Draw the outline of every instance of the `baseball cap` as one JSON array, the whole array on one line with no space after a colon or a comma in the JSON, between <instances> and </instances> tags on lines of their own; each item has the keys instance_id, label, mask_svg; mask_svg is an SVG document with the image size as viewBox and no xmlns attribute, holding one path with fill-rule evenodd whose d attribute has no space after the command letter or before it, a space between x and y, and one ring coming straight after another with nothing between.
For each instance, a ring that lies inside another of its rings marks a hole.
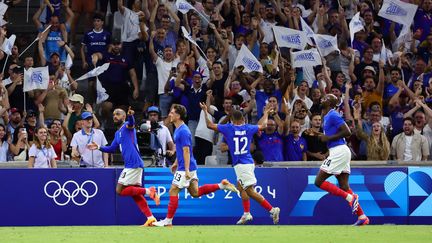
<instances>
[{"instance_id":1,"label":"baseball cap","mask_svg":"<svg viewBox=\"0 0 432 243\"><path fill-rule=\"evenodd\" d=\"M60 54L58 52L55 52L51 53L50 57L55 56L53 55L58 55L56 56L60 57Z\"/></svg>"},{"instance_id":2,"label":"baseball cap","mask_svg":"<svg viewBox=\"0 0 432 243\"><path fill-rule=\"evenodd\" d=\"M93 116L91 112L85 111L87 112L83 112L81 115L81 119L86 120L90 118L93 118Z\"/></svg>"},{"instance_id":3,"label":"baseball cap","mask_svg":"<svg viewBox=\"0 0 432 243\"><path fill-rule=\"evenodd\" d=\"M10 114L17 113L15 112L21 113L19 109L17 108L11 108L10 110Z\"/></svg>"},{"instance_id":4,"label":"baseball cap","mask_svg":"<svg viewBox=\"0 0 432 243\"><path fill-rule=\"evenodd\" d=\"M374 73L375 76L376 74L376 72L373 66L366 66L363 70L363 71L368 70Z\"/></svg>"},{"instance_id":5,"label":"baseball cap","mask_svg":"<svg viewBox=\"0 0 432 243\"><path fill-rule=\"evenodd\" d=\"M147 109L147 113L156 112L156 113L160 113L159 110L160 109L156 106L151 106Z\"/></svg>"},{"instance_id":6,"label":"baseball cap","mask_svg":"<svg viewBox=\"0 0 432 243\"><path fill-rule=\"evenodd\" d=\"M32 116L36 117L37 115L37 113L36 112L32 110L28 110L27 113L27 117L32 117Z\"/></svg>"},{"instance_id":7,"label":"baseball cap","mask_svg":"<svg viewBox=\"0 0 432 243\"><path fill-rule=\"evenodd\" d=\"M78 102L82 104L84 104L84 97L78 94L75 94L73 95L68 99L73 102Z\"/></svg>"},{"instance_id":8,"label":"baseball cap","mask_svg":"<svg viewBox=\"0 0 432 243\"><path fill-rule=\"evenodd\" d=\"M112 37L111 43L114 44L120 44L121 42L120 38L116 37L114 37L113 39Z\"/></svg>"}]
</instances>

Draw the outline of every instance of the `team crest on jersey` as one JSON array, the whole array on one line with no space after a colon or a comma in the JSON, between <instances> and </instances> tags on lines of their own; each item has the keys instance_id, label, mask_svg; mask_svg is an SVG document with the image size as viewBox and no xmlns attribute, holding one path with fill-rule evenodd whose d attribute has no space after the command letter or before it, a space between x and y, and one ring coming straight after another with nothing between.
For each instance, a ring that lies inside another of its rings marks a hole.
<instances>
[{"instance_id":1,"label":"team crest on jersey","mask_svg":"<svg viewBox=\"0 0 432 243\"><path fill-rule=\"evenodd\" d=\"M304 144L300 144L300 149L303 150L304 148Z\"/></svg>"}]
</instances>

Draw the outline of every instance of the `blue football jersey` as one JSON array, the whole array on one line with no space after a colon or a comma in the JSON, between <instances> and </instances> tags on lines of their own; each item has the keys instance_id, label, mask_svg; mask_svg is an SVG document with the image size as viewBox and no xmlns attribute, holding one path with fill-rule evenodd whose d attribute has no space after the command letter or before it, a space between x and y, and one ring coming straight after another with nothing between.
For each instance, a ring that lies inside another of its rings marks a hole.
<instances>
[{"instance_id":1,"label":"blue football jersey","mask_svg":"<svg viewBox=\"0 0 432 243\"><path fill-rule=\"evenodd\" d=\"M196 161L193 155L192 142L192 136L190 131L187 125L183 124L175 130L174 135L174 142L176 146L176 151L178 163L178 171L185 171L183 149L183 147L189 147L190 155L190 164L189 171L193 171L197 169L197 166Z\"/></svg>"},{"instance_id":2,"label":"blue football jersey","mask_svg":"<svg viewBox=\"0 0 432 243\"><path fill-rule=\"evenodd\" d=\"M258 132L258 126L254 125L246 124L238 126L229 123L229 124L217 124L218 131L224 135L227 144L232 158L232 165L241 164L253 164L254 162L252 156L250 152L250 146L253 139L254 134Z\"/></svg>"},{"instance_id":3,"label":"blue football jersey","mask_svg":"<svg viewBox=\"0 0 432 243\"><path fill-rule=\"evenodd\" d=\"M345 122L341 116L336 110L332 109L324 116L323 127L324 133L326 136L330 136L334 135L338 133L340 127L345 124ZM328 148L337 147L335 146L346 144L346 142L344 138L338 138L340 139L329 141L327 142Z\"/></svg>"}]
</instances>

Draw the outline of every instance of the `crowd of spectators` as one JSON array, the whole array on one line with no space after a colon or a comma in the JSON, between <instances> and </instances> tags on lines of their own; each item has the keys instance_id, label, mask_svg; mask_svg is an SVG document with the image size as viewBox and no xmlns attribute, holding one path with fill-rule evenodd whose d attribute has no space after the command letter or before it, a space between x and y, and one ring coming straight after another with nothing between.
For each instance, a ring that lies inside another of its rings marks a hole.
<instances>
[{"instance_id":1,"label":"crowd of spectators","mask_svg":"<svg viewBox=\"0 0 432 243\"><path fill-rule=\"evenodd\" d=\"M171 136L174 128L166 118L173 103L185 105L188 112L187 123L192 132L194 151L198 164L230 164L230 159L223 137L206 127L204 113L200 108L200 102L205 102L209 108L209 118L218 123L228 123L233 109L242 111L248 123L256 124L262 118L264 109L271 109L267 128L254 138L251 148L254 154L266 161L303 161L324 160L328 154L327 145L319 140L322 124L320 100L326 93L334 94L340 102L337 109L354 133L347 140L354 160L382 160L417 161L430 159L432 144L432 0L402 0L419 6L413 22L403 42L399 38L403 25L378 16L383 0L201 0L186 0L196 9L184 14L178 11L175 0L43 0L33 17L35 32L39 31L35 52L23 52L15 45L10 56L0 50L0 67L6 66L0 80L0 162L29 160L29 167L56 167L56 160L73 159L88 167L109 166L111 158L99 151L89 151L85 145L94 141L102 146L108 143L104 131L113 127L111 114L115 108L127 109L131 106L149 120L161 141L161 153L171 155L175 152ZM317 34L337 36L339 50L323 57L321 66L294 68L290 56L291 49L277 46L272 29L274 25L305 31L305 23ZM49 66L49 85L47 89L23 92L24 73L33 67ZM233 66L243 44L262 64L263 72L246 72L243 66ZM351 41L348 23L358 11L365 29L356 33ZM81 81L75 81L79 76L105 63L110 64L107 70L98 76ZM10 33L6 24L0 28L0 44L12 34L20 38L20 32ZM99 104L98 80L108 95L108 99ZM182 26L186 29L199 48L182 35ZM78 29L84 24L86 30L81 39ZM165 160L157 165L166 165ZM73 69L68 63L72 59Z\"/></svg>"}]
</instances>

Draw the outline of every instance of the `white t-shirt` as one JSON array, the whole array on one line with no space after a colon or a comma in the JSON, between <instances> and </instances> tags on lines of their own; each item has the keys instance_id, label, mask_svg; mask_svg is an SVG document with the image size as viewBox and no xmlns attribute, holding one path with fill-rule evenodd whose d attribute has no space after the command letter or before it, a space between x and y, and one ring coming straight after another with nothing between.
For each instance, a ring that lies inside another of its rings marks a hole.
<instances>
[{"instance_id":1,"label":"white t-shirt","mask_svg":"<svg viewBox=\"0 0 432 243\"><path fill-rule=\"evenodd\" d=\"M162 154L166 154L167 148L167 143L168 143L173 141L169 129L160 122L161 123L159 123L161 127L157 132L157 137L162 147L162 151L159 149L158 153Z\"/></svg>"},{"instance_id":2,"label":"white t-shirt","mask_svg":"<svg viewBox=\"0 0 432 243\"><path fill-rule=\"evenodd\" d=\"M34 157L35 159L34 164L34 168L51 168L51 160L55 158L56 158L56 154L52 146L49 148L44 147L43 145L41 149L37 148L35 144L33 144L30 149L29 152L29 157Z\"/></svg>"},{"instance_id":3,"label":"white t-shirt","mask_svg":"<svg viewBox=\"0 0 432 243\"><path fill-rule=\"evenodd\" d=\"M306 105L309 110L312 106L313 105L313 101L309 98L306 96L305 95L305 99L300 98L296 93L294 97L294 98L290 104L289 106L292 110L294 104L296 100L302 100Z\"/></svg>"},{"instance_id":4,"label":"white t-shirt","mask_svg":"<svg viewBox=\"0 0 432 243\"><path fill-rule=\"evenodd\" d=\"M413 136L405 136L406 140L405 145L405 149L403 157L404 162L405 161L412 161L413 159L411 148L411 144L412 142Z\"/></svg>"},{"instance_id":5,"label":"white t-shirt","mask_svg":"<svg viewBox=\"0 0 432 243\"><path fill-rule=\"evenodd\" d=\"M176 58L171 62L165 62L162 58L158 57L156 60L155 64L157 69L158 77L158 93L159 95L164 93L164 87L168 79L172 67L177 67L178 63L180 62L180 58Z\"/></svg>"},{"instance_id":6,"label":"white t-shirt","mask_svg":"<svg viewBox=\"0 0 432 243\"><path fill-rule=\"evenodd\" d=\"M207 128L205 116L203 111L201 111L199 120L197 128L195 133L195 137L198 137L205 140L210 142L213 143L214 137L215 132L212 130ZM215 122L214 117L209 114L208 113L208 118L213 122ZM217 111L217 109L215 106L211 106L210 109L213 109Z\"/></svg>"},{"instance_id":7,"label":"white t-shirt","mask_svg":"<svg viewBox=\"0 0 432 243\"><path fill-rule=\"evenodd\" d=\"M263 42L268 43L268 44L273 42L274 41L274 37L272 27L275 26L276 26L277 22L272 23L268 22L263 19L261 19L261 21L260 26L264 34L264 37Z\"/></svg>"},{"instance_id":8,"label":"white t-shirt","mask_svg":"<svg viewBox=\"0 0 432 243\"><path fill-rule=\"evenodd\" d=\"M86 134L83 130L77 131L73 136L71 143L71 147L76 147L78 151L81 156L81 163L88 166L95 167L104 167L104 163L102 153L100 150L91 150L87 148L87 144L94 142L100 146L104 146L108 144L108 143L102 131L98 129L92 129L93 131L90 135Z\"/></svg>"}]
</instances>

